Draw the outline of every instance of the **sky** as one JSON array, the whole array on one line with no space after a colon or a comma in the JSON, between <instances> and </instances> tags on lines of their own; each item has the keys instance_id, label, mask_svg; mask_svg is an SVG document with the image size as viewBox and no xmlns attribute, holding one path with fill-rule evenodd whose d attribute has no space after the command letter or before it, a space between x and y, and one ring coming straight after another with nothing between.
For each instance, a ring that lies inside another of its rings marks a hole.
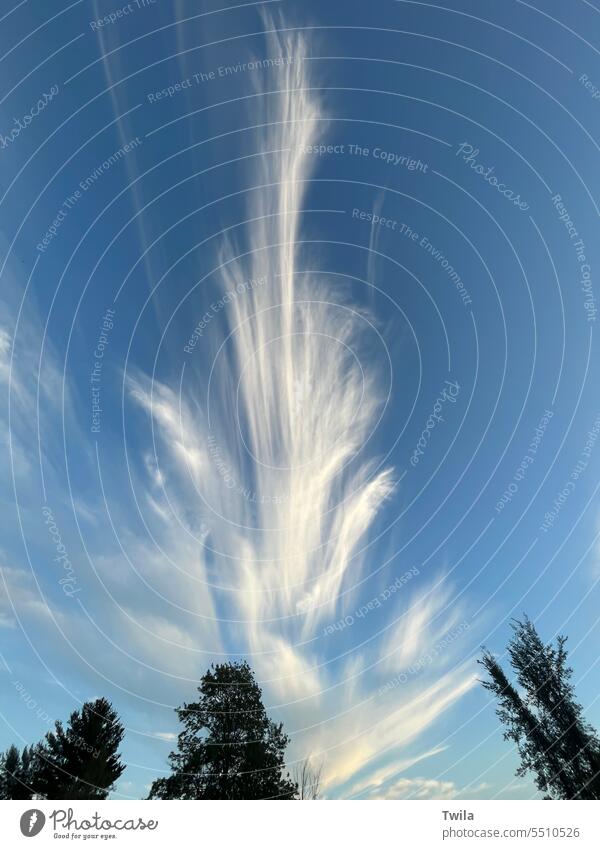
<instances>
[{"instance_id":1,"label":"sky","mask_svg":"<svg viewBox=\"0 0 600 849\"><path fill-rule=\"evenodd\" d=\"M190 699L209 664L247 657L255 671L269 714L286 726L289 768L307 756L322 764L325 798L537 798L531 778L514 778L519 759L503 734L476 662L483 644L505 661L511 618L529 614L546 642L566 633L577 694L590 722L600 725L598 635L600 417L597 340L600 83L599 9L591 2L378 2L141 2L5 2L0 9L0 444L2 516L0 543L0 747L30 744L88 699L107 696L127 726L122 751L127 768L112 797L140 799L165 771L178 730L174 707Z\"/></svg>"}]
</instances>

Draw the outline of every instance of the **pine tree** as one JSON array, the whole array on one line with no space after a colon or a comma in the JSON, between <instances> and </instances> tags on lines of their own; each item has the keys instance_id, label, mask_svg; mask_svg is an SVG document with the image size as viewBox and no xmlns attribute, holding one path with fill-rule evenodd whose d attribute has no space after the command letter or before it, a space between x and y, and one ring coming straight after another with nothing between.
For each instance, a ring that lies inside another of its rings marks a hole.
<instances>
[{"instance_id":1,"label":"pine tree","mask_svg":"<svg viewBox=\"0 0 600 849\"><path fill-rule=\"evenodd\" d=\"M0 800L22 800L29 799L33 796L32 778L30 772L30 751L26 746L21 755L16 746L11 745L7 751L0 755Z\"/></svg>"},{"instance_id":2,"label":"pine tree","mask_svg":"<svg viewBox=\"0 0 600 849\"><path fill-rule=\"evenodd\" d=\"M261 691L248 664L244 662L220 664L212 667L203 677L198 690L200 698L197 702L185 704L176 711L184 727L178 738L178 750L170 754L171 776L153 782L149 799L290 799L296 796L297 786L284 771L284 753L289 739L281 726L269 719L263 706Z\"/></svg>"},{"instance_id":3,"label":"pine tree","mask_svg":"<svg viewBox=\"0 0 600 849\"><path fill-rule=\"evenodd\" d=\"M66 729L59 720L55 724L55 731L47 733L45 740L34 749L32 767L34 788L39 795L49 799L105 799L125 768L120 759L118 749L124 735L124 729L119 720L117 713L106 699L100 698L93 702L85 702L81 710L72 712Z\"/></svg>"},{"instance_id":4,"label":"pine tree","mask_svg":"<svg viewBox=\"0 0 600 849\"><path fill-rule=\"evenodd\" d=\"M509 680L498 662L486 649L480 662L489 674L490 680L482 682L485 687L496 695L499 703L497 714L505 727L504 738L515 742L521 759L517 775L521 776L530 771L534 772L537 787L550 799L600 799L600 741L594 729L584 720L582 707L576 702L571 682L572 670L567 664L566 637L558 636L556 647L543 643L531 621L526 616L523 622L515 620L512 624L514 634L508 645L508 653L520 692Z\"/></svg>"}]
</instances>

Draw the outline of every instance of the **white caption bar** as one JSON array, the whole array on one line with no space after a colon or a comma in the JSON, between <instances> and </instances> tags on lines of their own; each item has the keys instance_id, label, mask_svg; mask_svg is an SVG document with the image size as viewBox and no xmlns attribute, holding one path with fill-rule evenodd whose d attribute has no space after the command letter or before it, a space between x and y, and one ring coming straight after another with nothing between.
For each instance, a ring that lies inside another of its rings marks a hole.
<instances>
[{"instance_id":1,"label":"white caption bar","mask_svg":"<svg viewBox=\"0 0 600 849\"><path fill-rule=\"evenodd\" d=\"M459 846L499 847L575 847L579 849L597 849L600 845L600 807L598 802L502 801L461 802L403 801L354 801L298 803L294 802L242 802L220 801L192 802L146 802L140 801L76 802L7 801L0 803L0 843L1 847L61 845L67 841L97 845L181 847L241 847L249 843L267 849L300 849L330 847L373 849L380 846L413 849Z\"/></svg>"}]
</instances>

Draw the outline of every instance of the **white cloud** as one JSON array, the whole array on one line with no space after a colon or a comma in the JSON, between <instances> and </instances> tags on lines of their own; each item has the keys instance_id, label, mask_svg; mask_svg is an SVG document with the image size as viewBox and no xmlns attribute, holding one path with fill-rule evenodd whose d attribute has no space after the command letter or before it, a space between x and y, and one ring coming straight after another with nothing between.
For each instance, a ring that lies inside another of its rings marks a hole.
<instances>
[{"instance_id":1,"label":"white cloud","mask_svg":"<svg viewBox=\"0 0 600 849\"><path fill-rule=\"evenodd\" d=\"M448 664L448 656L454 642L453 635L458 625L464 623L466 628L464 606L453 601L453 589L442 575L437 580L421 590L411 601L406 612L401 616L387 638L381 672L391 674L401 672L415 666L433 663L441 654L444 663Z\"/></svg>"},{"instance_id":2,"label":"white cloud","mask_svg":"<svg viewBox=\"0 0 600 849\"><path fill-rule=\"evenodd\" d=\"M300 212L311 162L301 151L315 141L322 127L320 106L309 92L300 44L273 38L271 54L294 55L279 96L268 99L264 119L279 122L268 128L252 182L269 187L249 194L249 247L223 240L220 274L223 293L235 293L210 328L211 384L207 385L206 363L185 380L182 397L166 382L151 381L138 371L130 375L130 400L153 420L156 454L143 454L148 475L155 488L151 509L168 523L183 525L183 508L196 503L208 528L219 591L212 590L215 608L226 611L220 632L235 652L247 652L269 699L279 704L288 729L304 729L294 736L294 752L324 755L324 784L329 793L338 792L361 770L367 787L381 782L381 758L397 760L387 768L393 776L407 762L406 747L426 731L474 685L475 677L468 663L448 672L450 652L438 660L435 680L415 681L378 697L376 684L436 642L460 614L439 615L450 598L449 590L432 589L418 597L395 628L357 663L331 667L323 663L321 644L311 642L324 622L336 621L342 592L351 590L364 573L364 546L380 512L394 493L394 470L375 467L376 458L361 454L383 403L375 365L363 347L364 314L316 275L299 275ZM362 662L376 664L374 673L361 672ZM245 287L246 281L267 278L265 285ZM417 761L437 751L437 747L415 757ZM210 401L211 429L205 410Z\"/></svg>"},{"instance_id":3,"label":"white cloud","mask_svg":"<svg viewBox=\"0 0 600 849\"><path fill-rule=\"evenodd\" d=\"M459 794L455 782L421 778L402 778L381 792L376 791L366 794L369 799L384 799L388 800L401 799L432 799L443 800L456 798Z\"/></svg>"},{"instance_id":4,"label":"white cloud","mask_svg":"<svg viewBox=\"0 0 600 849\"><path fill-rule=\"evenodd\" d=\"M14 567L0 566L0 617L5 627L15 627L18 619L23 619L27 622L34 618L39 622L47 620L51 615L51 609L41 596L35 585L33 577L23 570Z\"/></svg>"},{"instance_id":5,"label":"white cloud","mask_svg":"<svg viewBox=\"0 0 600 849\"><path fill-rule=\"evenodd\" d=\"M163 741L171 743L176 741L178 735L173 732L169 732L151 731L150 736Z\"/></svg>"},{"instance_id":6,"label":"white cloud","mask_svg":"<svg viewBox=\"0 0 600 849\"><path fill-rule=\"evenodd\" d=\"M395 490L395 473L365 449L383 403L377 368L364 341L365 316L338 288L314 275L303 275L295 246L301 239L301 213L310 166L302 148L314 143L323 127L321 106L308 91L302 43L273 36L267 55L295 55L280 82L281 94L260 101L266 112L254 118L278 122L267 130L252 181L267 188L249 194L249 245L222 241L222 292L238 292L247 280L268 279L232 298L210 330L227 348L213 363L210 429L206 412L207 368L190 366L182 397L167 378L153 381L139 369L128 372L127 414L142 424L131 443L131 482L139 501L134 503L122 468L104 465L106 500L77 499L76 512L87 523L86 552L80 551L82 584L92 588L81 596L84 613L74 606L52 612L93 674L136 698L165 702L197 680L212 660L247 654L271 704L293 734L293 751L299 758L310 752L325 759L323 782L328 793L389 793L450 798L453 783L397 777L399 772L442 751L429 743L422 752L407 752L474 685L475 677L468 662L450 669L449 654L436 662L435 677L427 673L381 695L380 680L409 664L438 639L459 614L440 617L451 591L430 589L406 608L400 593L385 615L398 618L398 625L347 660L327 663L329 650L318 638L324 624L340 616L342 594L350 594L365 575L365 545ZM34 320L23 323L24 340L14 367L13 452L24 480L33 473L23 446L37 444L35 383L40 327ZM62 436L62 371L50 345L42 374L43 457L51 471ZM22 574L9 570L11 598L28 614L50 615ZM96 480L95 456L74 419L74 405L67 403L70 431ZM10 333L0 330L0 378L5 379ZM47 483L62 504L65 483L51 473ZM10 605L0 598L0 624L12 624ZM172 742L171 732L151 732L157 739ZM65 650L56 635L47 651Z\"/></svg>"}]
</instances>

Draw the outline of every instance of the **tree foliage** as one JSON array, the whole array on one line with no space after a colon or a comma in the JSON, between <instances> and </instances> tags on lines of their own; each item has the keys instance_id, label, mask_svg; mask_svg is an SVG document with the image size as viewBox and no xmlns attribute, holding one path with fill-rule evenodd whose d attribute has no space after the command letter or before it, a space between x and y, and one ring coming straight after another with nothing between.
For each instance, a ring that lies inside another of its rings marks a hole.
<instances>
[{"instance_id":1,"label":"tree foliage","mask_svg":"<svg viewBox=\"0 0 600 849\"><path fill-rule=\"evenodd\" d=\"M21 754L15 745L11 745L8 750L0 755L0 800L23 800L31 798L32 793L31 786L31 749L26 747Z\"/></svg>"},{"instance_id":2,"label":"tree foliage","mask_svg":"<svg viewBox=\"0 0 600 849\"><path fill-rule=\"evenodd\" d=\"M281 725L269 720L262 702L262 693L247 662L229 662L211 667L200 681L198 700L178 708L176 712L184 728L179 735L177 751L171 753L169 760L172 771L170 776L154 781L149 799L290 799L295 797L298 788L285 771L284 753L289 740Z\"/></svg>"},{"instance_id":3,"label":"tree foliage","mask_svg":"<svg viewBox=\"0 0 600 849\"><path fill-rule=\"evenodd\" d=\"M0 799L15 799L43 798L50 799L105 799L125 768L117 751L124 735L124 729L113 706L104 697L91 702L85 702L80 711L73 711L65 728L59 720L55 724L55 730L47 733L44 740L35 746L24 749L20 756L16 746L11 746L7 752L0 757Z\"/></svg>"},{"instance_id":4,"label":"tree foliage","mask_svg":"<svg viewBox=\"0 0 600 849\"><path fill-rule=\"evenodd\" d=\"M584 720L582 706L576 702L571 680L572 670L567 664L566 637L558 636L556 646L544 644L531 621L526 617L522 622L515 620L512 624L514 634L508 645L508 655L516 677L516 686L511 683L496 658L485 649L481 661L490 679L481 683L498 698L497 714L505 728L504 738L515 743L522 761L516 775L523 776L530 770L534 773L537 787L551 799L600 799L600 741L594 729Z\"/></svg>"}]
</instances>

